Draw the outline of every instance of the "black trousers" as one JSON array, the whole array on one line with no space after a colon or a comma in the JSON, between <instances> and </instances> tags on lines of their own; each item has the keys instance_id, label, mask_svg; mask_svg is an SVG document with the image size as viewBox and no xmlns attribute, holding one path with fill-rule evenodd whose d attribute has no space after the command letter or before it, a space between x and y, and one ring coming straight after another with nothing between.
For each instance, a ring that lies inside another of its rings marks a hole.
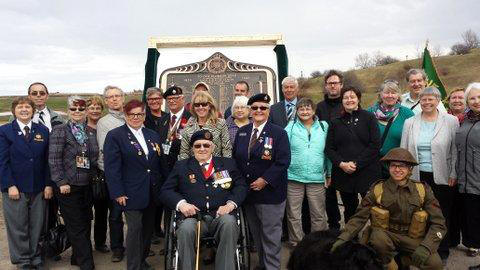
<instances>
[{"instance_id":1,"label":"black trousers","mask_svg":"<svg viewBox=\"0 0 480 270\"><path fill-rule=\"evenodd\" d=\"M464 221L462 228L462 243L468 248L480 248L480 210L480 195L462 193L461 197L463 205L462 206L464 213Z\"/></svg>"},{"instance_id":2,"label":"black trousers","mask_svg":"<svg viewBox=\"0 0 480 270\"><path fill-rule=\"evenodd\" d=\"M331 184L326 190L325 197L325 203L326 211L328 222L328 227L331 229L340 229L340 223L339 223L341 219L340 213L338 205L338 200L336 190Z\"/></svg>"},{"instance_id":3,"label":"black trousers","mask_svg":"<svg viewBox=\"0 0 480 270\"><path fill-rule=\"evenodd\" d=\"M359 204L358 193L340 192L340 194L344 207L344 220L345 224L347 223L350 218L354 215ZM364 196L363 194L362 197Z\"/></svg>"},{"instance_id":4,"label":"black trousers","mask_svg":"<svg viewBox=\"0 0 480 270\"><path fill-rule=\"evenodd\" d=\"M437 185L434 181L433 177L434 177L433 173L420 171L420 181L427 183L431 187L434 194L440 205L441 210L444 217L447 228L447 232L440 244L438 250L439 255L443 259L448 258L449 254L449 236L448 229L450 225L450 214L452 210L453 201L454 197L454 188L447 185Z\"/></svg>"},{"instance_id":5,"label":"black trousers","mask_svg":"<svg viewBox=\"0 0 480 270\"><path fill-rule=\"evenodd\" d=\"M451 208L450 216L449 220L450 226L448 229L449 239L449 247L455 247L460 244L461 236L461 228L465 221L464 218L465 218L464 209L462 198L461 194L459 193L458 188L455 187L453 193L454 191L453 200L453 204Z\"/></svg>"},{"instance_id":6,"label":"black trousers","mask_svg":"<svg viewBox=\"0 0 480 270\"><path fill-rule=\"evenodd\" d=\"M82 270L87 270L94 269L94 263L92 253L92 248L90 239L90 235L92 215L92 193L91 186L77 186L71 185L70 193L66 194L60 194L59 189L55 187L55 192L57 196L62 216L64 219L68 237L72 245L72 256Z\"/></svg>"},{"instance_id":7,"label":"black trousers","mask_svg":"<svg viewBox=\"0 0 480 270\"><path fill-rule=\"evenodd\" d=\"M95 211L94 214L94 242L96 247L105 245L106 239L108 219L109 199L103 200L93 200L93 206Z\"/></svg>"},{"instance_id":8,"label":"black trousers","mask_svg":"<svg viewBox=\"0 0 480 270\"><path fill-rule=\"evenodd\" d=\"M160 237L163 233L163 231L161 227L161 225L163 214L164 209L163 205L157 205L155 208L155 216L154 231L155 235Z\"/></svg>"}]
</instances>

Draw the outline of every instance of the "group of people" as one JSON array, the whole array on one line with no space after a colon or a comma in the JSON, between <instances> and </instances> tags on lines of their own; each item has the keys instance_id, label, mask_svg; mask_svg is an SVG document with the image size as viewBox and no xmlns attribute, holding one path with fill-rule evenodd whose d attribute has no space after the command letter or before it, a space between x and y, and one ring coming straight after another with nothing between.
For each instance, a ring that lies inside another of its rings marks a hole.
<instances>
[{"instance_id":1,"label":"group of people","mask_svg":"<svg viewBox=\"0 0 480 270\"><path fill-rule=\"evenodd\" d=\"M56 219L58 205L72 248L71 264L84 269L95 269L92 249L105 253L112 252L111 262L121 262L126 252L127 269L154 269L145 259L154 254L149 245L158 243L169 225L172 211L177 211L176 238L179 255L179 269L195 269L196 222L200 219L203 233L214 236L217 246L206 260L214 261L216 269L235 269L235 250L240 229L234 216L239 207L243 209L260 262L255 269L280 269L282 236L292 248L302 250L302 239L310 232L330 230L341 232L337 191L342 201L345 226L334 244L331 240L327 248L333 252L357 236L370 218L371 223L362 236L362 242L374 249L383 265L415 265L423 269L439 269L448 259L450 247L463 243L470 257L480 253L480 234L476 231L480 218L475 206L480 204L480 179L478 171L480 147L480 83L472 83L465 89L456 89L449 94L447 112L437 87L427 87L427 78L423 70L413 69L405 74L409 92L403 95L398 82L389 78L380 85L377 102L366 110L361 107L362 90L344 84L342 72L331 70L324 75L325 98L317 105L308 97L300 98L298 81L290 75L282 80L283 101L271 105L271 97L264 93L252 94L246 81L235 83L233 104L222 114L206 83L198 83L194 88L190 104L185 102L184 89L174 85L165 90L155 87L147 88L145 102L134 99L126 102L124 92L117 86L106 86L103 95L86 98L74 95L68 98L67 120L46 107L48 88L39 82L29 85L27 97L16 98L12 104L13 121L0 127L0 173L3 205L11 262L21 269L44 269L39 242L46 226L45 218ZM104 184L108 196L99 197L92 189L92 182ZM124 217L127 224L127 234L124 241ZM95 222L91 246L91 221ZM108 227L110 247L105 244Z\"/></svg>"}]
</instances>

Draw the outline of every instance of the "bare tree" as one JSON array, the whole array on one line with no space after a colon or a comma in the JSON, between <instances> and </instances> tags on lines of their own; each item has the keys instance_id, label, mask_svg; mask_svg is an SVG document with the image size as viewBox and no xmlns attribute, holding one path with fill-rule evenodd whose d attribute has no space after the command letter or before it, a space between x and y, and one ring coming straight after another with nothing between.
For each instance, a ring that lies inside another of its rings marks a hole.
<instances>
[{"instance_id":1,"label":"bare tree","mask_svg":"<svg viewBox=\"0 0 480 270\"><path fill-rule=\"evenodd\" d=\"M432 57L438 57L443 55L444 54L443 51L442 47L438 44L434 46L433 47L431 51L430 50Z\"/></svg>"},{"instance_id":2,"label":"bare tree","mask_svg":"<svg viewBox=\"0 0 480 270\"><path fill-rule=\"evenodd\" d=\"M467 54L471 51L470 50L466 44L462 43L456 43L451 47L451 51L450 54L453 55L462 55Z\"/></svg>"},{"instance_id":3,"label":"bare tree","mask_svg":"<svg viewBox=\"0 0 480 270\"><path fill-rule=\"evenodd\" d=\"M479 48L480 46L480 42L478 36L473 30L470 29L462 33L462 38L466 47L470 49Z\"/></svg>"},{"instance_id":4,"label":"bare tree","mask_svg":"<svg viewBox=\"0 0 480 270\"><path fill-rule=\"evenodd\" d=\"M322 72L318 70L314 71L313 71L310 76L311 78L315 78L323 76L323 72Z\"/></svg>"},{"instance_id":5,"label":"bare tree","mask_svg":"<svg viewBox=\"0 0 480 270\"><path fill-rule=\"evenodd\" d=\"M374 66L374 62L373 60L368 53L360 53L355 59L355 67L360 69L364 69L369 68Z\"/></svg>"}]
</instances>

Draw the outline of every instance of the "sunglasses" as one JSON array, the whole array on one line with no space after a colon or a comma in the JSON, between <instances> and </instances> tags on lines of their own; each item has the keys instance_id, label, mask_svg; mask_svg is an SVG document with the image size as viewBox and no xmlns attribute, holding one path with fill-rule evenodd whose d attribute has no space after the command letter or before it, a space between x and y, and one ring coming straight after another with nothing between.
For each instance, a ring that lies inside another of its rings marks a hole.
<instances>
[{"instance_id":1,"label":"sunglasses","mask_svg":"<svg viewBox=\"0 0 480 270\"><path fill-rule=\"evenodd\" d=\"M78 111L82 112L85 111L85 107L74 107L76 108L72 107L68 109L73 112Z\"/></svg>"},{"instance_id":2,"label":"sunglasses","mask_svg":"<svg viewBox=\"0 0 480 270\"><path fill-rule=\"evenodd\" d=\"M253 111L257 111L259 108L261 111L265 111L270 108L266 106L251 106L251 108Z\"/></svg>"},{"instance_id":3,"label":"sunglasses","mask_svg":"<svg viewBox=\"0 0 480 270\"><path fill-rule=\"evenodd\" d=\"M203 145L203 148L208 149L212 146L211 145L207 143L203 143L205 144L195 144L192 146L196 149L200 149Z\"/></svg>"},{"instance_id":4,"label":"sunglasses","mask_svg":"<svg viewBox=\"0 0 480 270\"><path fill-rule=\"evenodd\" d=\"M200 103L195 103L192 105L196 108L203 107L209 107L209 103L207 102L204 102Z\"/></svg>"},{"instance_id":5,"label":"sunglasses","mask_svg":"<svg viewBox=\"0 0 480 270\"><path fill-rule=\"evenodd\" d=\"M43 96L47 95L47 93L43 91L34 91L30 92L30 95L35 96L39 96L37 95Z\"/></svg>"}]
</instances>

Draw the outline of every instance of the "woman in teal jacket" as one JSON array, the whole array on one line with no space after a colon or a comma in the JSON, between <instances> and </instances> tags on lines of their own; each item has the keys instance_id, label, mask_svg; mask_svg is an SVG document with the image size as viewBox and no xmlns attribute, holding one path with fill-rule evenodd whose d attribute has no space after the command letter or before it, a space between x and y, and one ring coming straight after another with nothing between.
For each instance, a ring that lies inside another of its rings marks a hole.
<instances>
[{"instance_id":1,"label":"woman in teal jacket","mask_svg":"<svg viewBox=\"0 0 480 270\"><path fill-rule=\"evenodd\" d=\"M366 110L373 113L376 117L382 140L382 145L380 151L380 157L384 156L392 149L400 146L401 139L404 123L406 120L414 115L412 110L399 104L401 101L400 99L401 91L396 81L392 80L386 80L380 86L379 91L378 102ZM388 169L382 164L382 177L386 179L389 175Z\"/></svg>"},{"instance_id":2,"label":"woman in teal jacket","mask_svg":"<svg viewBox=\"0 0 480 270\"><path fill-rule=\"evenodd\" d=\"M285 129L288 135L291 151L291 162L288 170L287 209L287 220L290 244L295 247L303 238L304 234L302 228L302 203L306 194L310 211L312 232L327 229L325 210L325 185L330 183L330 174L331 166L324 153L325 144L328 128L327 122L323 121L320 122L315 115L315 106L312 100L307 98L302 98L297 104L297 117L287 125Z\"/></svg>"}]
</instances>

